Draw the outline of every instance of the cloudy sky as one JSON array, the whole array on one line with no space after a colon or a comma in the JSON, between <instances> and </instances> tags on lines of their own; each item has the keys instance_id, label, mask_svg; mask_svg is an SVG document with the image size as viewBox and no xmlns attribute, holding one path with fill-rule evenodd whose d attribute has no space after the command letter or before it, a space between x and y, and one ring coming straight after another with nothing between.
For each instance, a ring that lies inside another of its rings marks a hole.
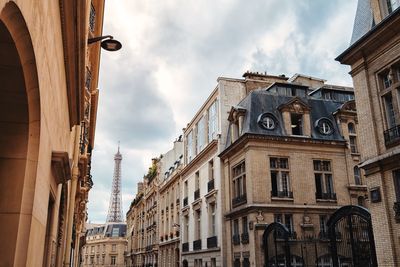
<instances>
[{"instance_id":1,"label":"cloudy sky","mask_svg":"<svg viewBox=\"0 0 400 267\"><path fill-rule=\"evenodd\" d=\"M125 214L136 192L136 183L142 179L151 162L151 158L172 149L172 143L215 87L217 78L221 76L239 78L247 70L290 75L301 73L326 79L328 83L351 86L351 79L348 73L349 69L333 60L349 45L357 0L220 0L216 1L200 0L123 0L115 1L107 0L103 34L110 34L123 43L123 48L117 52L102 51L99 88L100 96L92 171L94 183L89 199L89 221L101 223L105 221L109 203L113 172L113 157L120 139L123 158L122 164L123 210Z\"/></svg>"}]
</instances>

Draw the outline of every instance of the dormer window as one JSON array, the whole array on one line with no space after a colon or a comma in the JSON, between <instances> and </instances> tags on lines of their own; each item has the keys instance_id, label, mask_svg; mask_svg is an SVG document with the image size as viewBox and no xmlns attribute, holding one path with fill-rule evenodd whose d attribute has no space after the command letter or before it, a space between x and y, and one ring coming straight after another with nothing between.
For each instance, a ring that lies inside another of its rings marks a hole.
<instances>
[{"instance_id":1,"label":"dormer window","mask_svg":"<svg viewBox=\"0 0 400 267\"><path fill-rule=\"evenodd\" d=\"M317 119L316 125L317 129L321 134L326 135L331 135L333 132L333 126L330 120L326 118L322 118L318 120Z\"/></svg>"},{"instance_id":2,"label":"dormer window","mask_svg":"<svg viewBox=\"0 0 400 267\"><path fill-rule=\"evenodd\" d=\"M276 120L272 114L266 113L264 113L260 115L257 121L258 125L262 128L268 130L274 130L276 127Z\"/></svg>"},{"instance_id":3,"label":"dormer window","mask_svg":"<svg viewBox=\"0 0 400 267\"><path fill-rule=\"evenodd\" d=\"M292 135L303 135L303 122L302 124L303 118L303 114L291 113L291 121Z\"/></svg>"}]
</instances>

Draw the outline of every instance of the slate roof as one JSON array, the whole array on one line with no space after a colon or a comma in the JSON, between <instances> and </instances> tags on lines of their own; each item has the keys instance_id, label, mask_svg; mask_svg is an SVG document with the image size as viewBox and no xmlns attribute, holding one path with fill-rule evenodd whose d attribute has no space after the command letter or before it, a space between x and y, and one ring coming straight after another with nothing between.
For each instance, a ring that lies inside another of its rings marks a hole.
<instances>
[{"instance_id":1,"label":"slate roof","mask_svg":"<svg viewBox=\"0 0 400 267\"><path fill-rule=\"evenodd\" d=\"M369 31L374 25L374 23L372 11L370 4L370 0L359 0L358 2L356 14L353 29L350 45L354 43Z\"/></svg>"},{"instance_id":2,"label":"slate roof","mask_svg":"<svg viewBox=\"0 0 400 267\"><path fill-rule=\"evenodd\" d=\"M251 91L248 96L241 101L237 106L246 110L244 117L241 135L248 133L249 134L255 134L273 136L288 136L284 129L284 123L281 111L279 109L280 106L284 105L290 101L295 97L291 96L284 96L270 93L264 90ZM310 107L311 129L312 139L336 141L345 141L340 132L333 114L336 111L343 105L343 102L328 100L318 99L310 97L299 97L295 96ZM276 119L277 125L274 130L267 130L258 125L258 120L259 116L265 113L271 113ZM327 135L321 134L315 126L317 119L326 118L330 120L334 130L331 135ZM231 139L230 128L229 126L227 141L227 146L231 145Z\"/></svg>"},{"instance_id":3,"label":"slate roof","mask_svg":"<svg viewBox=\"0 0 400 267\"><path fill-rule=\"evenodd\" d=\"M118 237L124 237L126 233L126 228L127 228L126 224L120 223L121 224L115 223L111 223L113 224L107 224L99 226L96 226L92 228L87 230L87 236L101 235L105 237L111 237L113 232L113 229L118 229Z\"/></svg>"}]
</instances>

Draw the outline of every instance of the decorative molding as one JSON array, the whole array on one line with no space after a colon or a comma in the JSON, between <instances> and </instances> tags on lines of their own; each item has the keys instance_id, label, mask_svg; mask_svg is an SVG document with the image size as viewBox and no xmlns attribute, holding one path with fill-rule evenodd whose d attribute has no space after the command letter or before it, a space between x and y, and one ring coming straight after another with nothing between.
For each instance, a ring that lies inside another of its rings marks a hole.
<instances>
[{"instance_id":1,"label":"decorative molding","mask_svg":"<svg viewBox=\"0 0 400 267\"><path fill-rule=\"evenodd\" d=\"M67 181L71 179L71 169L68 154L69 153L65 152L53 151L52 154L51 165L53 174L56 180L57 185L58 184L63 184L67 182Z\"/></svg>"}]
</instances>

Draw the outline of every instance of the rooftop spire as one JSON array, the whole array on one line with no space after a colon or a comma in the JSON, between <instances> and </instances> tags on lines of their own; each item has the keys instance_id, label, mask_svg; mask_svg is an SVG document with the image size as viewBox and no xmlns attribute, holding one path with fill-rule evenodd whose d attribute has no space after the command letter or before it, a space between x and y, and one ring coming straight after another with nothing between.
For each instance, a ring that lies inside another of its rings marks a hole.
<instances>
[{"instance_id":1,"label":"rooftop spire","mask_svg":"<svg viewBox=\"0 0 400 267\"><path fill-rule=\"evenodd\" d=\"M121 166L122 156L120 153L120 144L118 141L118 150L114 157L114 163L115 161L114 170L112 185L112 189L111 193L108 213L107 218L107 222L123 222L122 202L121 191Z\"/></svg>"}]
</instances>

